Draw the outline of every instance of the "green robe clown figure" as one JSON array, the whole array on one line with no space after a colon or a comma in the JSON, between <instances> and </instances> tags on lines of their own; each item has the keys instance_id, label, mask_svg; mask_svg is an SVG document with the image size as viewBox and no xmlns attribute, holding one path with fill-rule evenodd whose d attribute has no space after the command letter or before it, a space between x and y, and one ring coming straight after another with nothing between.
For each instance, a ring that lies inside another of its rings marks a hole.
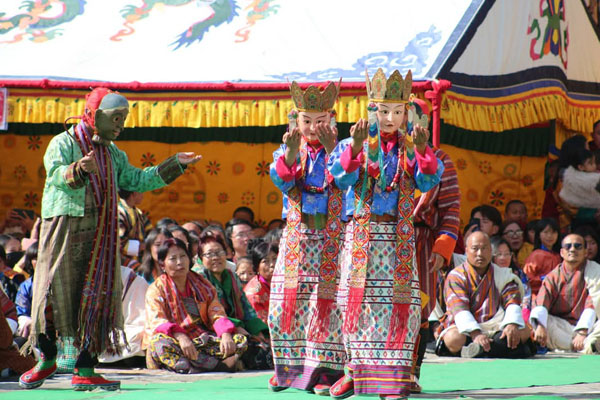
<instances>
[{"instance_id":1,"label":"green robe clown figure","mask_svg":"<svg viewBox=\"0 0 600 400\"><path fill-rule=\"evenodd\" d=\"M106 352L119 354L122 343L126 343L123 332L118 224L118 189L141 192L157 189L170 183L183 173L187 165L197 162L202 157L193 153L179 153L170 157L159 165L141 170L129 164L127 157L113 142L122 132L129 110L126 98L105 88L96 88L86 96L86 108L80 122L51 140L44 156L44 165L47 173L42 200L42 220L32 308L32 327L28 342L22 351L27 352L35 345L42 352L37 366L21 375L19 385L27 390L39 387L56 372L57 337L75 337L75 346L80 352L74 370L72 385L75 390L92 390L98 388L113 390L120 389L120 382L108 380L95 373L96 355Z\"/></svg>"}]
</instances>

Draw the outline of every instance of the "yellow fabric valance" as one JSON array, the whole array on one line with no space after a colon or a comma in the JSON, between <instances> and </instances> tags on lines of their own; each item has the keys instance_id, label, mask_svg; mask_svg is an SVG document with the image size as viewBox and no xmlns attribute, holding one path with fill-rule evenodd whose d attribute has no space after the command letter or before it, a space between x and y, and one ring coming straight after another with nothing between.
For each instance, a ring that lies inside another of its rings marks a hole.
<instances>
[{"instance_id":1,"label":"yellow fabric valance","mask_svg":"<svg viewBox=\"0 0 600 400\"><path fill-rule=\"evenodd\" d=\"M228 92L124 93L130 103L130 113L125 127L178 127L195 128L286 125L288 121L287 115L293 106L288 91L280 92ZM8 123L63 123L67 117L83 114L86 91L75 91L28 89L10 89L8 99ZM362 91L342 91L335 107L337 114L336 119L340 122L353 122L366 117L368 98Z\"/></svg>"},{"instance_id":2,"label":"yellow fabric valance","mask_svg":"<svg viewBox=\"0 0 600 400\"><path fill-rule=\"evenodd\" d=\"M472 97L457 93L451 90L444 93L442 104L441 117L446 123L469 130L478 131L498 132L520 128L552 120L557 120L568 130L587 133L592 131L593 123L600 119L600 101L590 101L576 100L568 96L558 88L540 88L509 96L498 98Z\"/></svg>"}]
</instances>

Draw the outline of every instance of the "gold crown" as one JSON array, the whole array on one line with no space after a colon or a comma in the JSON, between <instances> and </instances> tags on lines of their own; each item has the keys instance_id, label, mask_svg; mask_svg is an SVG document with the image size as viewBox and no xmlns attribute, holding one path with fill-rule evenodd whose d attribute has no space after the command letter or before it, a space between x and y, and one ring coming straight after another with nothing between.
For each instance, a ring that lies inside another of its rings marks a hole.
<instances>
[{"instance_id":1,"label":"gold crown","mask_svg":"<svg viewBox=\"0 0 600 400\"><path fill-rule=\"evenodd\" d=\"M385 73L380 67L370 81L368 73L366 70L366 85L369 101L382 102L389 102L408 103L410 97L412 86L412 74L411 70L408 71L404 79L397 69L396 69L386 81Z\"/></svg>"},{"instance_id":2,"label":"gold crown","mask_svg":"<svg viewBox=\"0 0 600 400\"><path fill-rule=\"evenodd\" d=\"M304 92L300 87L296 81L293 81L290 87L290 91L295 107L298 111L309 112L324 112L329 111L333 108L339 92L339 88L341 84L341 78L337 87L333 81L329 83L322 93L317 87L311 85Z\"/></svg>"}]
</instances>

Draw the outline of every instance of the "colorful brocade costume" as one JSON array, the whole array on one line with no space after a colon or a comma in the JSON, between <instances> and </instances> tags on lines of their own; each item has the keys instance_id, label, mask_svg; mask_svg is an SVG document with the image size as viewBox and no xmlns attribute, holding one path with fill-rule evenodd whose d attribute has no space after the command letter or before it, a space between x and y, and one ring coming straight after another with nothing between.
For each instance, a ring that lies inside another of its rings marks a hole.
<instances>
[{"instance_id":1,"label":"colorful brocade costume","mask_svg":"<svg viewBox=\"0 0 600 400\"><path fill-rule=\"evenodd\" d=\"M427 146L424 154L410 151L406 133L400 130L384 137L379 135L379 126L372 113L376 106L369 104L369 138L364 142L363 150L353 157L352 152L352 137L341 141L330 156L328 168L336 183L346 194L346 207L349 220L346 230L344 248L340 263L341 275L337 300L344 314L344 343L348 353L348 371L354 382L354 393L358 395L409 395L410 375L421 315L421 301L415 253L413 218L415 188L425 193L439 183L444 167ZM407 103L413 81L408 77L404 83L397 70L389 79L396 80L389 87L400 91L403 99L397 103ZM376 87L386 92L385 75ZM384 72L378 71L374 79L382 76Z\"/></svg>"},{"instance_id":2,"label":"colorful brocade costume","mask_svg":"<svg viewBox=\"0 0 600 400\"><path fill-rule=\"evenodd\" d=\"M300 260L297 273L297 291L291 330L288 334L282 331L283 319L284 288L286 273L286 257L291 250L288 244L288 229L284 230L280 245L280 250L271 282L271 290L269 304L269 325L274 354L275 372L280 386L308 389L318 383L332 384L343 375L345 359L341 330L341 313L335 304L330 320L326 339L319 342L311 340L308 336L311 319L316 312L320 267L325 239L325 222L328 213L327 206L329 193L312 193L302 190L301 201L302 218L306 221L310 219L317 221L315 226L300 222ZM289 200L287 192L294 187L301 178L295 174L300 171L299 163L286 170L282 167L285 144L274 153L274 161L271 165L271 176L273 181L284 194L282 219L287 217ZM326 176L326 150L322 148L317 151L300 150L310 154L306 159L306 176L301 180L308 184L322 186ZM336 270L335 283L337 287L339 275Z\"/></svg>"},{"instance_id":3,"label":"colorful brocade costume","mask_svg":"<svg viewBox=\"0 0 600 400\"><path fill-rule=\"evenodd\" d=\"M342 241L344 203L342 194L333 183L326 169L328 156L324 147L319 144L309 146L303 138L295 162L290 167L285 163L286 144L281 145L274 153L274 160L270 168L271 179L283 194L283 209L282 216L287 222L280 244L280 250L271 282L268 323L272 342L276 378L278 386L309 390L318 384L330 386L343 376L346 353L343 346L341 330L341 313L335 301L335 293L339 279L339 274L337 258ZM315 86L309 87L304 94L294 81L292 87L292 97L298 110L323 112L331 110L338 94L334 84L330 84L322 94ZM316 98L318 104L311 103Z\"/></svg>"}]
</instances>

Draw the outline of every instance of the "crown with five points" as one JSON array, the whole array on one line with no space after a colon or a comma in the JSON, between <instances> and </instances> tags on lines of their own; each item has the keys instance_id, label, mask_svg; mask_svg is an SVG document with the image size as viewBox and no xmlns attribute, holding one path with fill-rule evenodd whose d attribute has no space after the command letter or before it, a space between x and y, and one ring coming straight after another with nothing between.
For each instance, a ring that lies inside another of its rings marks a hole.
<instances>
[{"instance_id":1,"label":"crown with five points","mask_svg":"<svg viewBox=\"0 0 600 400\"><path fill-rule=\"evenodd\" d=\"M408 103L412 88L412 73L409 69L404 79L398 70L395 70L387 80L385 74L380 67L370 81L368 73L369 72L365 71L366 77L366 85L369 101L380 102L385 102Z\"/></svg>"},{"instance_id":2,"label":"crown with five points","mask_svg":"<svg viewBox=\"0 0 600 400\"><path fill-rule=\"evenodd\" d=\"M304 92L300 87L296 81L293 81L290 87L290 93L296 109L303 112L327 112L332 110L339 93L339 89L341 84L341 78L337 87L334 82L330 82L322 93L317 87L310 85Z\"/></svg>"}]
</instances>

